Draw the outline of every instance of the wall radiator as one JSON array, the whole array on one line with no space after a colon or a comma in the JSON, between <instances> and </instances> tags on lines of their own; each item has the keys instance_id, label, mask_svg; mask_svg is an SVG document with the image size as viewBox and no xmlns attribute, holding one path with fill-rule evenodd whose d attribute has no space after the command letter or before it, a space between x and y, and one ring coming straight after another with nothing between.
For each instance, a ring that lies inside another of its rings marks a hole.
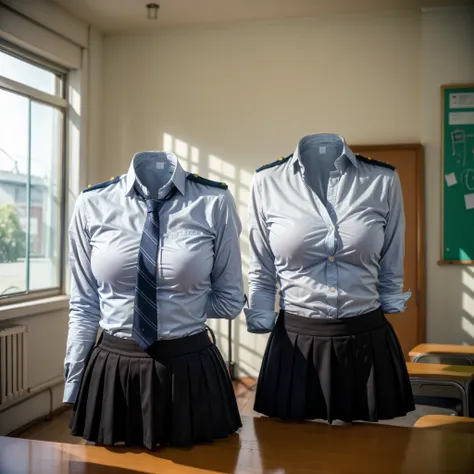
<instances>
[{"instance_id":1,"label":"wall radiator","mask_svg":"<svg viewBox=\"0 0 474 474\"><path fill-rule=\"evenodd\" d=\"M4 329L0 329L0 406L7 403L22 397L28 392L27 377L27 359L26 355L27 349L27 326L15 326Z\"/></svg>"}]
</instances>

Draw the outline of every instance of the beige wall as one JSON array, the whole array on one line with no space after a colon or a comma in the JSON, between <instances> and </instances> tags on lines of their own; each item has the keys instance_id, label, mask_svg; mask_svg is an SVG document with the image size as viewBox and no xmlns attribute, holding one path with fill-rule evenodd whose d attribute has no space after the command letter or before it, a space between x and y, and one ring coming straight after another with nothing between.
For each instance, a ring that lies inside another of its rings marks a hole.
<instances>
[{"instance_id":1,"label":"beige wall","mask_svg":"<svg viewBox=\"0 0 474 474\"><path fill-rule=\"evenodd\" d=\"M292 152L299 138L304 134L324 131L341 133L352 143L386 143L420 141L420 62L421 32L419 14L403 13L383 16L344 17L328 20L307 20L242 24L226 27L183 29L164 32L156 36L119 36L106 39L105 46L104 136L105 140L104 178L124 172L134 152L146 149L173 149L182 159L182 163L191 171L228 182L239 205L242 219L246 225L248 195L252 172L260 165ZM247 334L242 316L236 324L234 353L243 371L255 374L259 368L266 337ZM247 270L248 251L245 224L242 242L245 275ZM212 325L225 335L228 322L219 322ZM221 340L221 348L226 349L225 340Z\"/></svg>"},{"instance_id":2,"label":"beige wall","mask_svg":"<svg viewBox=\"0 0 474 474\"><path fill-rule=\"evenodd\" d=\"M352 144L371 144L421 142L426 148L427 340L435 342L474 343L474 273L471 269L438 267L440 170L439 155L439 87L442 83L474 80L473 10L440 9L422 12L369 16L349 16L323 20L311 19L165 31L155 36L120 36L107 38L105 50L104 135L105 139L103 177L125 172L133 152L146 149L171 149L177 153L189 170L230 182L245 225L250 175L256 167L293 151L298 139L305 134L325 131L340 133ZM258 369L265 342L265 337L246 334L242 316L237 324L235 353L243 370L254 374ZM244 229L242 240L245 274L248 250ZM227 322L213 323L225 335Z\"/></svg>"},{"instance_id":3,"label":"beige wall","mask_svg":"<svg viewBox=\"0 0 474 474\"><path fill-rule=\"evenodd\" d=\"M106 39L104 134L105 144L104 177L125 171L133 152L145 149L174 149L190 170L229 182L237 200L245 224L250 175L257 166L292 152L298 139L304 134L326 131L340 133L352 144L371 144L421 142L426 146L427 266L427 340L435 342L474 343L474 275L471 269L438 267L440 182L439 143L439 86L446 82L474 81L472 10L443 10L372 16L350 16L321 20L316 19L242 24L228 27L173 30L154 36L119 36ZM235 352L242 370L253 373L258 369L265 342L265 337L246 334L242 316L237 324ZM242 238L244 263L248 258L245 230ZM226 322L213 324L225 333Z\"/></svg>"},{"instance_id":4,"label":"beige wall","mask_svg":"<svg viewBox=\"0 0 474 474\"><path fill-rule=\"evenodd\" d=\"M46 415L52 409L58 408L62 403L63 385L62 381L65 344L65 339L67 332L67 312L66 307L67 301L48 307L48 312L42 313L43 309L39 309L29 316L3 322L5 326L15 324L28 326L27 362L28 384L30 389L40 393L0 414L0 435L4 435L28 423L37 418ZM42 387L51 386L51 390L41 390ZM54 307L62 306L61 310L50 310Z\"/></svg>"}]
</instances>

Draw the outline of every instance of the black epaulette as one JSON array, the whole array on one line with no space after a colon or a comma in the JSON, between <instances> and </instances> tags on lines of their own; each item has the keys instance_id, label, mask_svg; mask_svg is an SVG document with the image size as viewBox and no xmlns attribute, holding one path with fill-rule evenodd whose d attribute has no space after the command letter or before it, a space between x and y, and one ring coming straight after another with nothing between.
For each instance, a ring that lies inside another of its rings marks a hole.
<instances>
[{"instance_id":1,"label":"black epaulette","mask_svg":"<svg viewBox=\"0 0 474 474\"><path fill-rule=\"evenodd\" d=\"M271 168L277 166L286 162L294 155L292 154L286 157L281 157L277 160L275 161L262 166L256 170L257 173L263 170Z\"/></svg>"},{"instance_id":2,"label":"black epaulette","mask_svg":"<svg viewBox=\"0 0 474 474\"><path fill-rule=\"evenodd\" d=\"M188 174L187 177L188 180L196 182L200 184L218 188L226 190L228 187L226 183L222 182L215 181L208 179L202 177L197 174Z\"/></svg>"},{"instance_id":3,"label":"black epaulette","mask_svg":"<svg viewBox=\"0 0 474 474\"><path fill-rule=\"evenodd\" d=\"M361 156L363 155L356 154L357 159L366 163L383 167L393 170L397 169L396 168L388 163L376 160L369 157Z\"/></svg>"},{"instance_id":4,"label":"black epaulette","mask_svg":"<svg viewBox=\"0 0 474 474\"><path fill-rule=\"evenodd\" d=\"M112 184L117 183L121 178L121 176L117 176L115 177L111 177L109 180L92 185L90 185L85 189L82 191L85 192L107 187Z\"/></svg>"}]
</instances>

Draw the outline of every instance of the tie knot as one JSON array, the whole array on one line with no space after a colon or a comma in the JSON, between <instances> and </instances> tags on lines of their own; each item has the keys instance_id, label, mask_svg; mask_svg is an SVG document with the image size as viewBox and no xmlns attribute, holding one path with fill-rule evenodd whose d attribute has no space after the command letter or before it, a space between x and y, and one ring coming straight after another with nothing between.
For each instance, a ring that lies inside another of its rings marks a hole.
<instances>
[{"instance_id":1,"label":"tie knot","mask_svg":"<svg viewBox=\"0 0 474 474\"><path fill-rule=\"evenodd\" d=\"M152 199L148 199L146 202L148 213L158 212L162 206L163 204L164 203L157 200Z\"/></svg>"}]
</instances>

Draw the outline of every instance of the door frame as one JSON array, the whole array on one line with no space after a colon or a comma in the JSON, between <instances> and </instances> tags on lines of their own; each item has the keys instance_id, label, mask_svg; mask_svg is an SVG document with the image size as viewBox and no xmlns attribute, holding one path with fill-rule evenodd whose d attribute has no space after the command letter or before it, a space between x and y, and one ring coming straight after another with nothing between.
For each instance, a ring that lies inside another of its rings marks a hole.
<instances>
[{"instance_id":1,"label":"door frame","mask_svg":"<svg viewBox=\"0 0 474 474\"><path fill-rule=\"evenodd\" d=\"M358 145L351 146L353 153L366 152L375 153L379 151L412 151L415 155L416 179L416 212L417 226L416 230L417 236L417 247L416 251L417 259L417 286L415 294L415 298L418 310L417 334L418 344L425 342L426 336L426 282L425 251L425 206L424 177L424 150L422 144L414 144Z\"/></svg>"}]
</instances>

